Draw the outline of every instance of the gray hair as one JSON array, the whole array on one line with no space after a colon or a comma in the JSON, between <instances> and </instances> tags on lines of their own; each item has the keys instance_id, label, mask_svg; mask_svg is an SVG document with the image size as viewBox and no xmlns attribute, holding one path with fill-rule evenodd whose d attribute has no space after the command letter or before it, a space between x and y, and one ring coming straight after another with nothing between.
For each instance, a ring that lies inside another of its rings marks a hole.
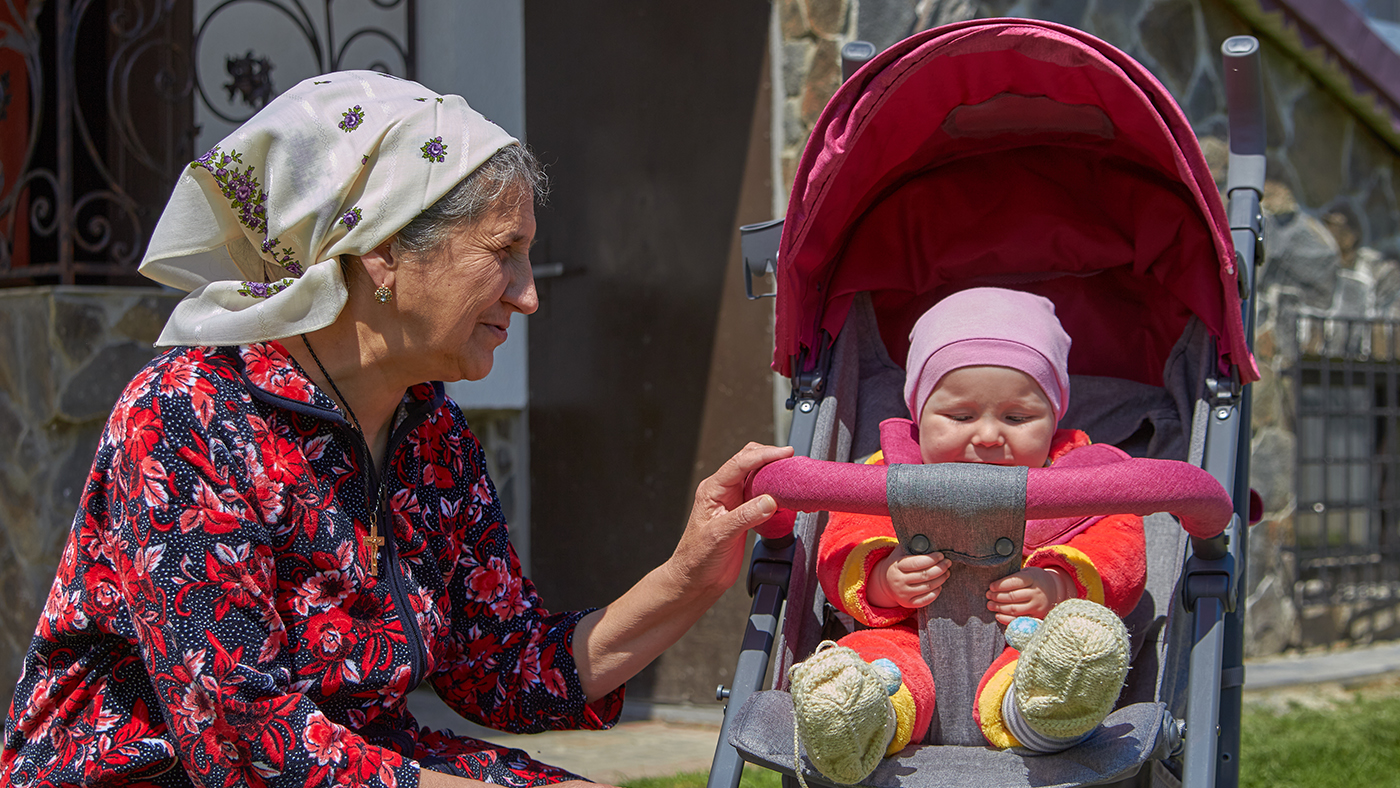
<instances>
[{"instance_id":1,"label":"gray hair","mask_svg":"<svg viewBox=\"0 0 1400 788\"><path fill-rule=\"evenodd\" d=\"M529 199L541 203L548 195L548 181L541 164L533 154L521 144L511 144L502 148L434 203L423 211L396 233L390 249L396 254L406 252L420 257L430 255L444 243L452 232L461 226L475 222L500 207L515 207L523 200Z\"/></svg>"}]
</instances>

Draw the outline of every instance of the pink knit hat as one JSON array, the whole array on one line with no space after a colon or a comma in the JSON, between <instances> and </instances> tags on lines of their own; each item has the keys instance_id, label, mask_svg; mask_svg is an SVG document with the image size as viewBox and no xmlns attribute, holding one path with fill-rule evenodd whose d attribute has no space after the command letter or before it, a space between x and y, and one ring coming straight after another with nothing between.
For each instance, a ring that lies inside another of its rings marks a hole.
<instances>
[{"instance_id":1,"label":"pink knit hat","mask_svg":"<svg viewBox=\"0 0 1400 788\"><path fill-rule=\"evenodd\" d=\"M1022 371L1036 381L1048 399L1058 419L1064 417L1069 399L1068 356L1071 340L1056 318L1053 302L1043 297L1019 291L996 288L973 288L945 297L919 318L911 332L904 395L913 420L919 421L923 406L941 378L955 369L970 366L1002 366Z\"/></svg>"}]
</instances>

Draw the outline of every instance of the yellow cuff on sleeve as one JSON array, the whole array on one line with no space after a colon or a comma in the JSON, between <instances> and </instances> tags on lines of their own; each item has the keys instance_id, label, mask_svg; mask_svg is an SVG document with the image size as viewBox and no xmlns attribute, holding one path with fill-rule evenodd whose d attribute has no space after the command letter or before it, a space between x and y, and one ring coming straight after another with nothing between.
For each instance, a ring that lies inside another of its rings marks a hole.
<instances>
[{"instance_id":1,"label":"yellow cuff on sleeve","mask_svg":"<svg viewBox=\"0 0 1400 788\"><path fill-rule=\"evenodd\" d=\"M917 712L915 702L906 685L901 684L900 688L890 699L895 711L896 721L896 732L886 752L886 758L897 753L909 744L912 737L912 730Z\"/></svg>"},{"instance_id":2,"label":"yellow cuff on sleeve","mask_svg":"<svg viewBox=\"0 0 1400 788\"><path fill-rule=\"evenodd\" d=\"M1044 555L1058 556L1059 561L1052 561L1052 564L1069 570L1076 585L1084 590L1084 599L1100 604L1106 604L1103 583L1100 575L1089 556L1076 548L1064 545L1051 545L1036 550L1026 562L1030 565L1039 565L1035 558Z\"/></svg>"},{"instance_id":3,"label":"yellow cuff on sleeve","mask_svg":"<svg viewBox=\"0 0 1400 788\"><path fill-rule=\"evenodd\" d=\"M1013 660L996 672L985 684L977 700L981 729L984 736L992 746L1001 749L1020 746L1020 742L1006 727L1002 712L1003 701L1013 681L1017 661Z\"/></svg>"},{"instance_id":4,"label":"yellow cuff on sleeve","mask_svg":"<svg viewBox=\"0 0 1400 788\"><path fill-rule=\"evenodd\" d=\"M858 619L864 619L868 604L864 593L867 580L867 563L872 552L883 549L897 547L898 541L892 537L879 536L868 539L857 545L848 555L842 570L840 582L840 591L842 603L845 609ZM870 626L870 620L861 622Z\"/></svg>"}]
</instances>

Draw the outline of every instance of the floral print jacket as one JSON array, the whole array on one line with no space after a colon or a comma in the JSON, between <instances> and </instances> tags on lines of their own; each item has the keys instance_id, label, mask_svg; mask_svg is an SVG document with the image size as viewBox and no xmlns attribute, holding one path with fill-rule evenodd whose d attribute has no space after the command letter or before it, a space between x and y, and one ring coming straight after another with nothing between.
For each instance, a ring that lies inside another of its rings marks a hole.
<instances>
[{"instance_id":1,"label":"floral print jacket","mask_svg":"<svg viewBox=\"0 0 1400 788\"><path fill-rule=\"evenodd\" d=\"M621 711L623 690L586 705L570 649L579 613L549 614L521 574L479 444L438 384L421 384L408 390L394 420L383 478L375 472L363 440L276 341L234 348L174 348L155 359L127 386L106 427L8 716L0 758L0 784L318 785L331 784L416 786L421 764L500 783L526 785L570 776L493 745L419 728L407 708L406 694L427 678L446 702L471 720L512 732L609 727ZM370 574L369 511L378 507L378 575Z\"/></svg>"}]
</instances>

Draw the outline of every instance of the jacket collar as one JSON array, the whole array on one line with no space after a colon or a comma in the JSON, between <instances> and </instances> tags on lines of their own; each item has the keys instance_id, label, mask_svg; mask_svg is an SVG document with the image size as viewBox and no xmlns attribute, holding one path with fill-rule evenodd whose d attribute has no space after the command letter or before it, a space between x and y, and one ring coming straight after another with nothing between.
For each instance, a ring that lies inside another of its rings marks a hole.
<instances>
[{"instance_id":1,"label":"jacket collar","mask_svg":"<svg viewBox=\"0 0 1400 788\"><path fill-rule=\"evenodd\" d=\"M315 385L279 341L272 341L238 346L235 351L242 374L254 396L270 404L317 417L346 423L344 415L331 397ZM446 399L442 382L432 381L413 385L405 391L394 426L402 425L404 420L426 415L442 407Z\"/></svg>"}]
</instances>

